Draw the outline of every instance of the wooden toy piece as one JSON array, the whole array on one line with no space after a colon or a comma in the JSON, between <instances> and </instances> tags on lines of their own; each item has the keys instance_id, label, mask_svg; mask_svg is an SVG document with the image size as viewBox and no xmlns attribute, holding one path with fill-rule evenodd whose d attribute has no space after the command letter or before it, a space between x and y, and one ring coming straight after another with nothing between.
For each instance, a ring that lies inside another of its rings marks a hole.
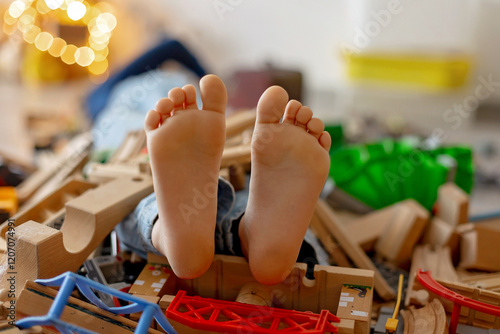
<instances>
[{"instance_id":1,"label":"wooden toy piece","mask_svg":"<svg viewBox=\"0 0 500 334\"><path fill-rule=\"evenodd\" d=\"M416 272L420 269L430 270L436 278L454 282L460 281L451 261L450 251L448 247L441 247L433 249L430 245L423 245L415 247L408 282L408 287L406 293L405 306L409 306L411 304L423 305L428 295L419 289L414 290Z\"/></svg>"},{"instance_id":2,"label":"wooden toy piece","mask_svg":"<svg viewBox=\"0 0 500 334\"><path fill-rule=\"evenodd\" d=\"M319 199L316 205L315 211L318 217L331 235L333 236L353 262L358 268L373 270L375 277L375 289L379 296L385 300L389 300L395 298L395 292L388 284L376 267L363 250L357 243L353 241L351 237L345 229L344 226L339 223L332 209L321 199Z\"/></svg>"},{"instance_id":3,"label":"wooden toy piece","mask_svg":"<svg viewBox=\"0 0 500 334\"><path fill-rule=\"evenodd\" d=\"M449 224L453 227L467 223L469 219L468 215L469 199L468 195L462 189L452 182L448 182L441 186L438 191L437 208L437 212L436 216Z\"/></svg>"},{"instance_id":4,"label":"wooden toy piece","mask_svg":"<svg viewBox=\"0 0 500 334\"><path fill-rule=\"evenodd\" d=\"M354 331L358 333L366 333L370 332L371 310L371 301L373 297L373 289L369 287L347 285L344 285L341 291L341 295L339 299L339 307L336 315L342 319L355 320L355 326Z\"/></svg>"},{"instance_id":5,"label":"wooden toy piece","mask_svg":"<svg viewBox=\"0 0 500 334\"><path fill-rule=\"evenodd\" d=\"M446 316L443 305L436 299L427 305L418 309L412 306L404 312L403 319L404 317L404 334L417 334L421 333L436 334L448 334L448 328Z\"/></svg>"},{"instance_id":6,"label":"wooden toy piece","mask_svg":"<svg viewBox=\"0 0 500 334\"><path fill-rule=\"evenodd\" d=\"M409 267L409 262L412 256L414 247L426 227L429 217L429 212L414 200L406 200L398 209L388 225L385 227L384 231L376 242L375 248L377 255L395 264L404 268Z\"/></svg>"},{"instance_id":7,"label":"wooden toy piece","mask_svg":"<svg viewBox=\"0 0 500 334\"><path fill-rule=\"evenodd\" d=\"M397 222L408 210L414 210L415 205L413 200L405 200L376 211L369 213L358 219L345 225L347 231L364 250L368 252L374 249L375 243L387 230L387 226Z\"/></svg>"},{"instance_id":8,"label":"wooden toy piece","mask_svg":"<svg viewBox=\"0 0 500 334\"><path fill-rule=\"evenodd\" d=\"M500 239L500 222L493 221L488 223L483 222L479 223L461 225L457 230L460 235L460 247L461 261L459 265L461 268L470 269L476 269L490 271L500 271L500 253L498 250L498 243Z\"/></svg>"},{"instance_id":9,"label":"wooden toy piece","mask_svg":"<svg viewBox=\"0 0 500 334\"><path fill-rule=\"evenodd\" d=\"M73 179L69 179L59 187L36 204L27 207L12 217L16 227L30 220L33 220L41 223L47 225L47 221L55 214L59 211L64 208L65 203L69 200L79 196L88 190L97 187L97 185L83 180ZM4 222L0 227L0 232L1 238L4 238L7 227L7 222Z\"/></svg>"},{"instance_id":10,"label":"wooden toy piece","mask_svg":"<svg viewBox=\"0 0 500 334\"><path fill-rule=\"evenodd\" d=\"M373 271L358 269L315 265L313 285L305 285L303 281L307 268L307 264L297 263L289 276L284 282L269 287L273 300L273 306L290 310L303 311L309 311L317 313L324 309L336 314L343 284L350 284L360 286L373 287L374 279ZM216 255L211 266L205 274L198 278L190 280L183 280L176 278L176 290L186 290L188 295L231 301L235 301L245 285L257 283L252 276L247 262L244 258L232 256ZM164 308L169 299L164 296L160 301L160 307ZM366 299L371 305L366 309L371 312L372 295L367 295ZM367 333L357 329L355 334ZM165 257L159 261L166 261Z\"/></svg>"},{"instance_id":11,"label":"wooden toy piece","mask_svg":"<svg viewBox=\"0 0 500 334\"><path fill-rule=\"evenodd\" d=\"M254 126L256 119L256 113L255 109L250 109L252 110L247 110L234 113L226 118L226 137L229 138L242 132L246 129Z\"/></svg>"},{"instance_id":12,"label":"wooden toy piece","mask_svg":"<svg viewBox=\"0 0 500 334\"><path fill-rule=\"evenodd\" d=\"M251 162L251 148L250 144L243 144L238 146L225 148L222 155L221 168L228 167L235 164L245 164Z\"/></svg>"},{"instance_id":13,"label":"wooden toy piece","mask_svg":"<svg viewBox=\"0 0 500 334\"><path fill-rule=\"evenodd\" d=\"M482 289L488 290L496 292L500 292L500 272L494 273L473 273L462 271L458 272L460 280L468 285Z\"/></svg>"},{"instance_id":14,"label":"wooden toy piece","mask_svg":"<svg viewBox=\"0 0 500 334\"><path fill-rule=\"evenodd\" d=\"M458 250L459 240L459 235L455 232L455 228L440 218L438 217L433 217L430 221L427 229L424 235L423 243L432 245L433 246L446 246L451 247L452 251L457 248Z\"/></svg>"},{"instance_id":15,"label":"wooden toy piece","mask_svg":"<svg viewBox=\"0 0 500 334\"><path fill-rule=\"evenodd\" d=\"M92 142L92 137L90 133L84 133L74 138L54 160L47 168L40 169L35 172L18 186L16 188L18 199L21 204L25 202L33 196L39 190L43 191L38 195L38 199L44 197L48 193L52 192L64 179L73 173L76 169L82 165L89 153Z\"/></svg>"},{"instance_id":16,"label":"wooden toy piece","mask_svg":"<svg viewBox=\"0 0 500 334\"><path fill-rule=\"evenodd\" d=\"M273 300L273 295L270 286L265 286L256 282L249 282L242 287L237 296L236 300L237 302L249 304L261 306L267 306L271 307Z\"/></svg>"},{"instance_id":17,"label":"wooden toy piece","mask_svg":"<svg viewBox=\"0 0 500 334\"><path fill-rule=\"evenodd\" d=\"M173 273L168 265L158 258L162 257L152 254L148 254L148 262L137 278L133 285L130 287L129 293L136 295L160 297L167 293L175 293L175 278L173 277Z\"/></svg>"},{"instance_id":18,"label":"wooden toy piece","mask_svg":"<svg viewBox=\"0 0 500 334\"><path fill-rule=\"evenodd\" d=\"M130 131L122 142L119 148L114 152L113 156L109 159L108 163L113 164L117 164L122 163L128 161L132 158L140 153L142 149L146 146L146 136L145 131L141 130L137 130L135 131Z\"/></svg>"},{"instance_id":19,"label":"wooden toy piece","mask_svg":"<svg viewBox=\"0 0 500 334\"><path fill-rule=\"evenodd\" d=\"M230 180L229 180L233 187L235 191L237 191L245 188L246 184L246 173L244 168L239 163L235 163L229 167L230 176Z\"/></svg>"},{"instance_id":20,"label":"wooden toy piece","mask_svg":"<svg viewBox=\"0 0 500 334\"><path fill-rule=\"evenodd\" d=\"M103 310L98 307L70 296L61 316L61 320L81 326L98 333L111 333L115 334L126 333L133 333L137 323L124 317ZM25 287L21 292L16 304L16 308L17 314L16 319L21 319L27 316L39 316L47 314L58 291L27 280ZM45 326L44 333L58 333ZM162 333L153 329L149 329L148 333Z\"/></svg>"},{"instance_id":21,"label":"wooden toy piece","mask_svg":"<svg viewBox=\"0 0 500 334\"><path fill-rule=\"evenodd\" d=\"M91 163L88 168L87 175L89 181L95 183L105 183L120 177L139 177L143 175L151 175L149 170L145 173L141 167L142 165L138 163L121 163L111 164Z\"/></svg>"},{"instance_id":22,"label":"wooden toy piece","mask_svg":"<svg viewBox=\"0 0 500 334\"><path fill-rule=\"evenodd\" d=\"M332 237L328 231L323 225L314 212L310 225L310 228L316 235L320 241L324 249L329 253L330 257L330 264L334 264L343 267L353 267L344 251Z\"/></svg>"},{"instance_id":23,"label":"wooden toy piece","mask_svg":"<svg viewBox=\"0 0 500 334\"><path fill-rule=\"evenodd\" d=\"M339 323L335 324L338 329L338 334L354 334L355 332L355 321L352 319L345 319L341 318Z\"/></svg>"},{"instance_id":24,"label":"wooden toy piece","mask_svg":"<svg viewBox=\"0 0 500 334\"><path fill-rule=\"evenodd\" d=\"M76 271L89 255L124 217L129 214L142 199L153 191L152 179L146 177L140 178L124 178L115 180L95 189L89 190L79 197L70 201L66 205L66 218L60 231L51 228L32 221L27 222L16 228L14 239L16 247L16 269L18 274L16 283L21 285L24 281L39 278L49 278L60 274L66 271Z\"/></svg>"}]
</instances>

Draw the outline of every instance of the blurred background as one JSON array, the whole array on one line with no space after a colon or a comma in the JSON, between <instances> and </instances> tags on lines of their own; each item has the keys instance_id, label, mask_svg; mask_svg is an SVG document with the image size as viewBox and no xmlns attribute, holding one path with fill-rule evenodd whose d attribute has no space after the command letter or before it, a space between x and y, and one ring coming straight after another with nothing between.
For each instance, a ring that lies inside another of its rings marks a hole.
<instances>
[{"instance_id":1,"label":"blurred background","mask_svg":"<svg viewBox=\"0 0 500 334\"><path fill-rule=\"evenodd\" d=\"M500 191L500 0L351 0L347 1L249 0L145 0L141 1L123 0L0 0L1 29L0 36L0 152L2 167L1 184L14 186L48 161L77 134L90 130L96 155L116 149L130 130L141 129L144 115L171 88L189 83L195 84L204 73L216 73L226 82L230 95L229 113L255 107L258 97L269 85L279 84L286 88L292 98L300 99L324 120L333 137L331 182L371 207L378 208L408 197L416 198L431 211L438 185L450 179L472 195L471 216L489 215L499 211ZM362 176L379 180L374 184L354 185L353 179L360 180ZM424 153L422 158L411 160L414 152Z\"/></svg>"}]
</instances>

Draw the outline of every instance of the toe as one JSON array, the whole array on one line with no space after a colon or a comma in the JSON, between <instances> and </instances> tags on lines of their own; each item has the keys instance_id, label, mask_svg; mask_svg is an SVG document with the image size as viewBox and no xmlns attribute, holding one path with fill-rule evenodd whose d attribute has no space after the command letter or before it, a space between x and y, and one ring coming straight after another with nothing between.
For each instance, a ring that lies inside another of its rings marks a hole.
<instances>
[{"instance_id":1,"label":"toe","mask_svg":"<svg viewBox=\"0 0 500 334\"><path fill-rule=\"evenodd\" d=\"M309 107L308 107L302 106L297 113L296 118L296 122L297 126L301 127L305 129L306 129L306 125L311 119L313 115L313 113Z\"/></svg>"},{"instance_id":2,"label":"toe","mask_svg":"<svg viewBox=\"0 0 500 334\"><path fill-rule=\"evenodd\" d=\"M184 105L186 98L184 91L181 88L178 87L171 89L168 94L168 96L172 101L174 105L174 109L173 111L183 110L184 109Z\"/></svg>"},{"instance_id":3,"label":"toe","mask_svg":"<svg viewBox=\"0 0 500 334\"><path fill-rule=\"evenodd\" d=\"M324 125L322 121L319 119L314 117L310 119L310 120L306 125L306 127L309 133L316 137L318 140L324 129Z\"/></svg>"},{"instance_id":4,"label":"toe","mask_svg":"<svg viewBox=\"0 0 500 334\"><path fill-rule=\"evenodd\" d=\"M326 131L323 131L320 136L319 138L319 142L322 147L327 151L329 151L331 146L332 141L331 138L330 134Z\"/></svg>"},{"instance_id":5,"label":"toe","mask_svg":"<svg viewBox=\"0 0 500 334\"><path fill-rule=\"evenodd\" d=\"M224 84L220 78L214 75L205 75L200 81L200 89L201 97L203 104L203 110L209 110L222 113L225 113L225 110L227 102L227 93L226 88Z\"/></svg>"},{"instance_id":6,"label":"toe","mask_svg":"<svg viewBox=\"0 0 500 334\"><path fill-rule=\"evenodd\" d=\"M260 98L257 107L257 123L278 123L282 117L284 113L286 105L288 101L288 95L286 91L281 87L277 86L272 86L265 91Z\"/></svg>"},{"instance_id":7,"label":"toe","mask_svg":"<svg viewBox=\"0 0 500 334\"><path fill-rule=\"evenodd\" d=\"M156 129L160 124L161 120L161 116L159 112L155 110L151 110L147 113L144 124L144 128L146 132Z\"/></svg>"},{"instance_id":8,"label":"toe","mask_svg":"<svg viewBox=\"0 0 500 334\"><path fill-rule=\"evenodd\" d=\"M194 86L192 85L187 85L182 88L185 94L185 108L188 109L198 109L196 98L196 90Z\"/></svg>"},{"instance_id":9,"label":"toe","mask_svg":"<svg viewBox=\"0 0 500 334\"><path fill-rule=\"evenodd\" d=\"M285 111L283 122L288 124L295 125L297 113L302 106L302 105L299 101L295 100L290 100L287 105Z\"/></svg>"},{"instance_id":10,"label":"toe","mask_svg":"<svg viewBox=\"0 0 500 334\"><path fill-rule=\"evenodd\" d=\"M163 98L158 101L156 106L156 110L159 114L161 116L160 125L169 117L170 117L172 112L174 109L174 105L173 101L169 98Z\"/></svg>"}]
</instances>

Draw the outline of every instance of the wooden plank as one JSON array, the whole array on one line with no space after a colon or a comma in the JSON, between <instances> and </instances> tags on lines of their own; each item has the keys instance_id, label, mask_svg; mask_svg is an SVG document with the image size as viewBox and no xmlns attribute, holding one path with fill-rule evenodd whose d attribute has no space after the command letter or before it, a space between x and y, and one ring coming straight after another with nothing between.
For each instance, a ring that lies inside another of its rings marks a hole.
<instances>
[{"instance_id":1,"label":"wooden plank","mask_svg":"<svg viewBox=\"0 0 500 334\"><path fill-rule=\"evenodd\" d=\"M358 268L373 270L375 277L375 290L382 299L389 300L395 298L395 292L388 284L381 274L360 246L355 242L352 239L345 229L338 221L332 209L321 199L319 199L316 205L315 212L333 237L334 237L354 263Z\"/></svg>"},{"instance_id":2,"label":"wooden plank","mask_svg":"<svg viewBox=\"0 0 500 334\"><path fill-rule=\"evenodd\" d=\"M225 148L222 155L221 168L228 167L235 164L245 164L251 161L251 144L243 144L238 146Z\"/></svg>"},{"instance_id":3,"label":"wooden plank","mask_svg":"<svg viewBox=\"0 0 500 334\"><path fill-rule=\"evenodd\" d=\"M441 186L438 191L437 208L438 208L436 216L449 224L453 227L467 223L469 220L468 214L469 206L469 196L462 189L452 182L448 182Z\"/></svg>"},{"instance_id":4,"label":"wooden plank","mask_svg":"<svg viewBox=\"0 0 500 334\"><path fill-rule=\"evenodd\" d=\"M86 303L76 298L70 296L62 313L60 319L66 322L74 324L98 333L110 333L117 334L126 333L128 334L133 332L137 326L137 323L124 317L103 310L91 304ZM26 316L39 316L48 314L54 298L58 291L48 287L43 286L33 282L28 281L20 294L19 298L16 303L17 319L20 319ZM149 329L148 333L162 333L153 329Z\"/></svg>"},{"instance_id":5,"label":"wooden plank","mask_svg":"<svg viewBox=\"0 0 500 334\"><path fill-rule=\"evenodd\" d=\"M32 280L38 278L50 278L67 271L76 271L89 255L124 217L130 213L143 198L152 192L153 188L152 179L145 177L139 178L128 178L118 179L102 186L88 191L81 196L71 201L66 204L66 218L60 232L51 228L32 221L27 222L16 228L15 240L16 248L16 268L18 275L16 283L21 285L27 280Z\"/></svg>"},{"instance_id":6,"label":"wooden plank","mask_svg":"<svg viewBox=\"0 0 500 334\"><path fill-rule=\"evenodd\" d=\"M427 224L429 217L429 212L414 200L408 200L400 204L395 212L395 214L390 222L386 227L376 243L375 248L377 255L403 268L409 267L409 263L412 256L414 246L420 238Z\"/></svg>"},{"instance_id":7,"label":"wooden plank","mask_svg":"<svg viewBox=\"0 0 500 334\"><path fill-rule=\"evenodd\" d=\"M250 109L252 110L247 110L234 113L227 117L226 122L226 136L227 138L231 137L240 133L244 130L250 127L254 126L256 119L256 113L255 109Z\"/></svg>"}]
</instances>

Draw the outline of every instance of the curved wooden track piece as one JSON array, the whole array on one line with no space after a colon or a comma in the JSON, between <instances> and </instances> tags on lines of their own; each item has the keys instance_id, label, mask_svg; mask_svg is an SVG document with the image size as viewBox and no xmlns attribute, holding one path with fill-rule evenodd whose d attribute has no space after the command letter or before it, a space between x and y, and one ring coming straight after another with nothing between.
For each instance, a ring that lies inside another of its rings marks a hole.
<instances>
[{"instance_id":1,"label":"curved wooden track piece","mask_svg":"<svg viewBox=\"0 0 500 334\"><path fill-rule=\"evenodd\" d=\"M137 178L120 178L88 191L81 196L70 201L66 205L66 218L60 231L51 228L33 221L29 221L16 228L15 239L16 260L15 269L17 273L16 282L20 288L26 280L33 280L39 278L50 278L67 271L75 271L123 218L129 214L142 199L153 191L153 186L151 178L145 176Z\"/></svg>"}]
</instances>

